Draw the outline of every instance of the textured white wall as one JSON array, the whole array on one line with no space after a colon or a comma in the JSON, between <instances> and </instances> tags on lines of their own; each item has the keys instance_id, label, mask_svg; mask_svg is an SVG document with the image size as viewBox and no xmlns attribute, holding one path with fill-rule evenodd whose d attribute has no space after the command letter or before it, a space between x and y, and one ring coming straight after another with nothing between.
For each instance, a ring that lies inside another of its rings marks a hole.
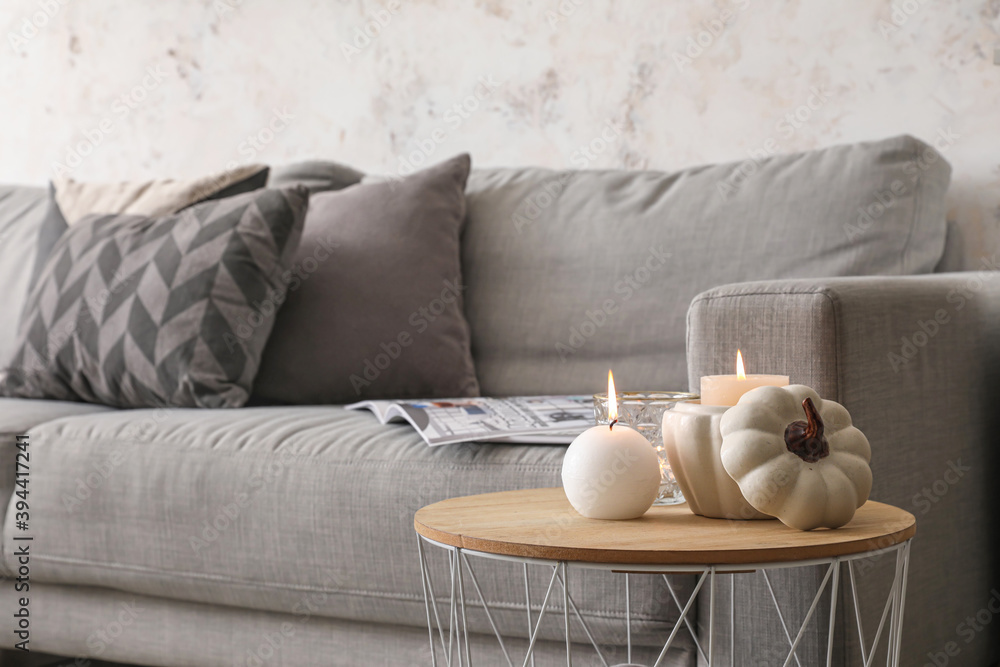
<instances>
[{"instance_id":1,"label":"textured white wall","mask_svg":"<svg viewBox=\"0 0 1000 667\"><path fill-rule=\"evenodd\" d=\"M698 163L742 159L772 142L785 152L908 132L939 144L955 171L949 211L971 258L1000 253L1000 67L992 65L993 48L1000 42L1000 3L965 0L839 0L682 2L678 0L476 0L285 0L0 0L0 181L44 182L58 163L72 165L75 178L110 179L197 174L250 160L278 163L306 157L334 158L370 170L398 171L425 158L430 162L466 149L479 165L540 165L673 169ZM587 156L578 149L603 133L614 138L603 152ZM375 16L384 23L367 43L356 35Z\"/></svg>"}]
</instances>

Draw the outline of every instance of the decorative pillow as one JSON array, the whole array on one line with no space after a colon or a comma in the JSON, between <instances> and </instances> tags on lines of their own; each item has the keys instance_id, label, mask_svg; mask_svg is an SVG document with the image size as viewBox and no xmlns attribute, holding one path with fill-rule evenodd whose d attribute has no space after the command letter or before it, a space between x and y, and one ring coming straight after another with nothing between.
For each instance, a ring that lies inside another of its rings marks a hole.
<instances>
[{"instance_id":1,"label":"decorative pillow","mask_svg":"<svg viewBox=\"0 0 1000 667\"><path fill-rule=\"evenodd\" d=\"M463 284L459 252L459 237L465 214L464 190L470 167L469 155L462 155L401 180L353 186L338 192L328 192L312 195L301 246L295 260L287 302L278 316L254 386L255 397L261 401L317 404L340 403L370 398L462 397L478 395L478 385L470 349L469 331L463 312Z\"/></svg>"},{"instance_id":2,"label":"decorative pillow","mask_svg":"<svg viewBox=\"0 0 1000 667\"><path fill-rule=\"evenodd\" d=\"M193 180L168 179L142 182L81 182L70 179L61 179L50 184L50 203L39 234L34 266L29 284L33 286L55 243L70 225L89 214L118 214L123 213L151 216L161 216L175 213L196 203L235 195L263 188L270 172L267 166L255 164L240 167Z\"/></svg>"},{"instance_id":3,"label":"decorative pillow","mask_svg":"<svg viewBox=\"0 0 1000 667\"><path fill-rule=\"evenodd\" d=\"M287 285L281 280L299 246L309 193L302 187L276 190L267 189L194 206L178 214L160 218L126 215L93 215L75 223L57 243L30 296L20 327L19 346L5 380L0 383L0 394L15 397L87 401L121 407L161 406L184 407L239 407L246 402L276 310L283 300Z\"/></svg>"},{"instance_id":4,"label":"decorative pillow","mask_svg":"<svg viewBox=\"0 0 1000 667\"><path fill-rule=\"evenodd\" d=\"M153 216L161 216L174 213L192 204L212 198L219 193L248 182L257 188L264 187L268 177L268 166L253 164L191 180L164 179L141 182L82 182L67 178L54 181L56 199L63 216L70 225L87 215L95 213L120 213ZM225 193L233 195L245 190Z\"/></svg>"}]
</instances>

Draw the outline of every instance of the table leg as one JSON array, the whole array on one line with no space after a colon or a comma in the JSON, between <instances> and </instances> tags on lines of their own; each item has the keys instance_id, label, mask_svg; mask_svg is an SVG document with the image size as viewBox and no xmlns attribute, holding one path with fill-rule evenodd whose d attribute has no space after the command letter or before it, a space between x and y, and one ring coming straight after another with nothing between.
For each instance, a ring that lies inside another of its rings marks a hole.
<instances>
[{"instance_id":1,"label":"table leg","mask_svg":"<svg viewBox=\"0 0 1000 667\"><path fill-rule=\"evenodd\" d=\"M522 667L527 667L529 661L533 655L534 646L535 646L542 621L544 617L553 587L558 578L559 566L555 564L545 596L543 598L540 609L540 613L530 639L526 656Z\"/></svg>"},{"instance_id":2,"label":"table leg","mask_svg":"<svg viewBox=\"0 0 1000 667\"><path fill-rule=\"evenodd\" d=\"M767 571L763 569L760 571L764 579L776 611L788 644L791 648L793 641L791 636L782 611L779 604ZM795 653L794 658L798 667L802 667L801 662Z\"/></svg>"},{"instance_id":3,"label":"table leg","mask_svg":"<svg viewBox=\"0 0 1000 667\"><path fill-rule=\"evenodd\" d=\"M796 650L818 605L820 599L832 575L834 568L834 563L827 568L827 572L814 598L797 635L791 646L790 652L784 663L783 667L788 667L791 663L796 654Z\"/></svg>"},{"instance_id":4,"label":"table leg","mask_svg":"<svg viewBox=\"0 0 1000 667\"><path fill-rule=\"evenodd\" d=\"M831 591L830 616L828 627L828 638L827 657L826 661L827 667L832 667L832 655L836 616L839 590L838 588L840 573L840 563L839 559L834 559L834 563L832 564L833 572Z\"/></svg>"},{"instance_id":5,"label":"table leg","mask_svg":"<svg viewBox=\"0 0 1000 667\"><path fill-rule=\"evenodd\" d=\"M688 617L684 615L683 621L687 629L692 640L695 644L698 653L701 658L707 662L707 657L702 646L699 635ZM682 610L683 606L679 598L673 588L668 575L660 574L672 599L676 605L678 610Z\"/></svg>"},{"instance_id":6,"label":"table leg","mask_svg":"<svg viewBox=\"0 0 1000 667\"><path fill-rule=\"evenodd\" d=\"M862 663L866 661L866 650L864 640L864 634L859 602L857 585L855 577L854 566L854 561L852 560L847 563L848 572L851 589L851 594L855 615L856 624L858 633L858 640Z\"/></svg>"},{"instance_id":7,"label":"table leg","mask_svg":"<svg viewBox=\"0 0 1000 667\"><path fill-rule=\"evenodd\" d=\"M567 565L564 561L562 564L562 575L564 611L564 627L566 638L566 645L567 667L572 667L571 640L569 621L569 612L568 577L568 569Z\"/></svg>"},{"instance_id":8,"label":"table leg","mask_svg":"<svg viewBox=\"0 0 1000 667\"><path fill-rule=\"evenodd\" d=\"M425 556L423 545L423 541L418 535L417 539L422 588L425 602L425 608L428 630L431 655L432 667L436 667L436 654L434 644L430 608L430 599L427 587L427 577Z\"/></svg>"},{"instance_id":9,"label":"table leg","mask_svg":"<svg viewBox=\"0 0 1000 667\"><path fill-rule=\"evenodd\" d=\"M457 548L455 550L456 566L458 573L459 590L461 611L462 637L464 638L466 659L466 663L467 667L471 667L471 651L469 643L466 610L466 604L464 592L464 580L461 556L461 550ZM461 654L459 660L461 666Z\"/></svg>"},{"instance_id":10,"label":"table leg","mask_svg":"<svg viewBox=\"0 0 1000 667\"><path fill-rule=\"evenodd\" d=\"M904 561L905 546L898 546L895 551L896 559L894 572L892 613L887 650L887 667L898 667L898 659L895 648L899 645L902 625L902 616L901 601L903 588L905 584Z\"/></svg>"},{"instance_id":11,"label":"table leg","mask_svg":"<svg viewBox=\"0 0 1000 667\"><path fill-rule=\"evenodd\" d=\"M900 586L899 603L898 627L895 634L895 645L889 649L894 653L893 667L899 666L902 645L901 638L903 627L903 619L905 608L905 599L908 575L909 561L910 543L906 542L904 546L897 552L900 556L902 560L902 578Z\"/></svg>"},{"instance_id":12,"label":"table leg","mask_svg":"<svg viewBox=\"0 0 1000 667\"><path fill-rule=\"evenodd\" d=\"M456 567L453 556L453 552L449 551L450 579L450 584L451 588L449 610L449 637L447 659L448 665L452 664L454 652L453 648L457 633L458 617L457 600ZM459 667L461 667L461 648L459 645L458 652Z\"/></svg>"},{"instance_id":13,"label":"table leg","mask_svg":"<svg viewBox=\"0 0 1000 667\"><path fill-rule=\"evenodd\" d=\"M632 650L631 627L630 600L630 575L625 572L625 593L626 615L627 650L627 659L629 663L632 663Z\"/></svg>"},{"instance_id":14,"label":"table leg","mask_svg":"<svg viewBox=\"0 0 1000 667\"><path fill-rule=\"evenodd\" d=\"M714 655L714 638L715 616L715 589L716 571L715 566L710 566L709 594L709 610L708 667L713 667Z\"/></svg>"},{"instance_id":15,"label":"table leg","mask_svg":"<svg viewBox=\"0 0 1000 667\"><path fill-rule=\"evenodd\" d=\"M525 595L527 618L528 623L527 627L529 637L531 634L533 628L530 607L530 596L528 572L528 563L523 563L523 571L525 590ZM531 667L535 667L534 655L531 655Z\"/></svg>"},{"instance_id":16,"label":"table leg","mask_svg":"<svg viewBox=\"0 0 1000 667\"><path fill-rule=\"evenodd\" d=\"M676 635L682 627L681 622L686 620L688 612L697 598L705 582L709 575L709 569L705 569L699 578L686 604L680 609L680 613L678 619L670 633L662 650L654 664L653 667L659 667L666 655Z\"/></svg>"},{"instance_id":17,"label":"table leg","mask_svg":"<svg viewBox=\"0 0 1000 667\"><path fill-rule=\"evenodd\" d=\"M730 663L731 667L736 667L735 658L735 580L736 574L732 573L730 576Z\"/></svg>"}]
</instances>

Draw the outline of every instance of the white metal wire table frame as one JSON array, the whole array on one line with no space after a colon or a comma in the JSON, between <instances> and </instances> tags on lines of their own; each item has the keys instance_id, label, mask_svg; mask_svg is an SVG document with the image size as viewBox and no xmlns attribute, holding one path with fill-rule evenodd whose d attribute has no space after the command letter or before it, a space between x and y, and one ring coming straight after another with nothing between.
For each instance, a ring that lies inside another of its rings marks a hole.
<instances>
[{"instance_id":1,"label":"white metal wire table frame","mask_svg":"<svg viewBox=\"0 0 1000 667\"><path fill-rule=\"evenodd\" d=\"M736 575L752 576L758 571L765 581L788 644L788 652L782 667L803 667L796 651L825 591L830 588L830 617L827 632L826 666L832 666L836 616L842 569L846 569L861 660L865 667L873 665L882 637L886 636L886 666L899 667L910 548L910 538L885 548L842 556L793 561L730 565L648 565L591 563L549 560L488 553L447 545L418 534L418 548L432 665L438 666L437 646L439 642L445 666L472 667L467 614L466 575L509 667L534 665L534 650L540 628L556 584L561 589L567 666L572 667L571 613L604 666L610 666L569 592L567 583L572 570L603 570L621 574L625 581L627 656L632 661L630 578L632 574L661 576L680 613L653 667L659 667L682 626L687 629L700 656L711 667L717 665L714 638L716 625L715 600L716 577L730 576L729 630L731 660L735 654L736 617L733 597ZM496 625L493 614L481 590L470 556L522 564L524 581L529 643L523 662L515 663ZM856 561L879 557L891 553L896 556L894 575L872 644L866 647L854 565ZM768 570L826 565L825 575L796 634L792 635L774 591ZM444 625L428 567L425 543L445 550L448 554L450 589L447 605L448 622ZM536 620L532 616L528 565L551 568L551 575ZM700 591L708 585L709 628L707 640L702 641L688 616ZM668 577L667 573L699 575L689 599L682 603Z\"/></svg>"}]
</instances>

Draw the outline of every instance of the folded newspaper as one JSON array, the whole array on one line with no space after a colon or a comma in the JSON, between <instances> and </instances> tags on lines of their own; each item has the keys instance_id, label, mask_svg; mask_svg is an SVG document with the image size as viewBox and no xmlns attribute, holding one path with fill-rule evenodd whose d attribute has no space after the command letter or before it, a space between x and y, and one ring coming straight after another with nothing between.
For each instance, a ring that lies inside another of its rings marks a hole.
<instances>
[{"instance_id":1,"label":"folded newspaper","mask_svg":"<svg viewBox=\"0 0 1000 667\"><path fill-rule=\"evenodd\" d=\"M405 421L412 425L430 446L479 441L516 443L569 444L578 435L595 423L592 396L534 396L529 397L444 399L404 401L378 400L364 401L345 406L352 410L369 409L381 423Z\"/></svg>"}]
</instances>

